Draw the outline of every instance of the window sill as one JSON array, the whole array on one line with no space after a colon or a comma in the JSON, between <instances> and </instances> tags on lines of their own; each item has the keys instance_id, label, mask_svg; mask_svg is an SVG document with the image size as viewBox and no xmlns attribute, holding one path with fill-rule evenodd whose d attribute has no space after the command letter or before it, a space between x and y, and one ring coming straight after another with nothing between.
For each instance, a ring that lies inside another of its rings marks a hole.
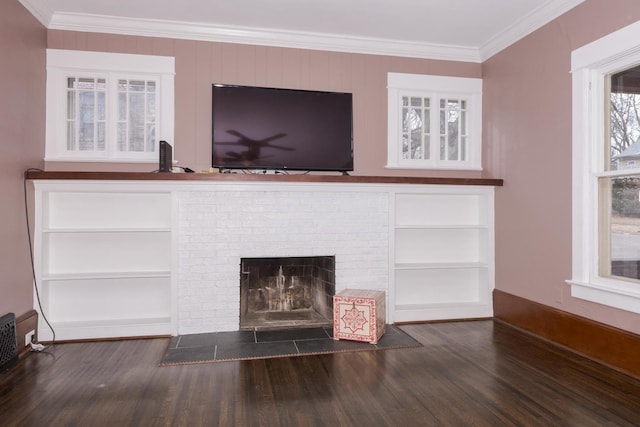
<instances>
[{"instance_id":1,"label":"window sill","mask_svg":"<svg viewBox=\"0 0 640 427\"><path fill-rule=\"evenodd\" d=\"M90 158L68 157L45 157L43 161L50 162L65 162L88 163L143 163L147 164L158 163L158 158L148 159L122 158L115 159L113 158Z\"/></svg>"},{"instance_id":2,"label":"window sill","mask_svg":"<svg viewBox=\"0 0 640 427\"><path fill-rule=\"evenodd\" d=\"M597 284L568 280L565 282L571 286L571 296L577 298L601 304L620 309L636 313L640 313L640 286L632 285L638 289L631 289L629 284L620 283L616 286L608 286Z\"/></svg>"}]
</instances>

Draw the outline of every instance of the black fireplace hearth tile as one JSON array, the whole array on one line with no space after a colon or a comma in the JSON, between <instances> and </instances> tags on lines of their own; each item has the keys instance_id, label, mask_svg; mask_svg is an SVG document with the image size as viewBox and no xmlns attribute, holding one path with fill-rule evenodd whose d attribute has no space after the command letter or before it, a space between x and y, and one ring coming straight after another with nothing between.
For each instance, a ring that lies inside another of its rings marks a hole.
<instances>
[{"instance_id":1,"label":"black fireplace hearth tile","mask_svg":"<svg viewBox=\"0 0 640 427\"><path fill-rule=\"evenodd\" d=\"M342 340L333 340L332 335L332 328L325 327L263 331L240 331L185 335L172 338L161 363L164 366L197 363L236 360L242 360L288 356L335 353L342 352L417 347L422 345L409 335L394 325L387 325L385 333L376 345L365 342ZM260 337L257 341L254 337Z\"/></svg>"},{"instance_id":2,"label":"black fireplace hearth tile","mask_svg":"<svg viewBox=\"0 0 640 427\"><path fill-rule=\"evenodd\" d=\"M173 347L176 348L184 348L202 346L227 345L232 345L244 343L255 343L255 336L253 331L229 331L231 332L208 333L181 335L180 338Z\"/></svg>"},{"instance_id":3,"label":"black fireplace hearth tile","mask_svg":"<svg viewBox=\"0 0 640 427\"><path fill-rule=\"evenodd\" d=\"M301 354L305 354L349 351L353 351L365 349L366 350L373 349L372 344L362 342L339 340L335 340L331 338L326 339L322 339L304 340L296 341L297 348Z\"/></svg>"},{"instance_id":4,"label":"black fireplace hearth tile","mask_svg":"<svg viewBox=\"0 0 640 427\"><path fill-rule=\"evenodd\" d=\"M194 362L192 363L214 360L216 355L216 346L196 346L198 347L180 348L168 348L163 359L163 363L168 364L176 364Z\"/></svg>"},{"instance_id":5,"label":"black fireplace hearth tile","mask_svg":"<svg viewBox=\"0 0 640 427\"><path fill-rule=\"evenodd\" d=\"M181 336L172 336L169 343L168 348L168 349L172 349L177 347L178 344L181 339Z\"/></svg>"},{"instance_id":6,"label":"black fireplace hearth tile","mask_svg":"<svg viewBox=\"0 0 640 427\"><path fill-rule=\"evenodd\" d=\"M407 341L407 335L402 331L394 327L388 327L387 325L385 332L379 340L377 345L381 347L392 347L405 345Z\"/></svg>"},{"instance_id":7,"label":"black fireplace hearth tile","mask_svg":"<svg viewBox=\"0 0 640 427\"><path fill-rule=\"evenodd\" d=\"M242 343L232 346L219 346L216 355L216 360L235 359L241 359L262 358L298 354L294 341L279 341L277 342L271 342L250 344Z\"/></svg>"},{"instance_id":8,"label":"black fireplace hearth tile","mask_svg":"<svg viewBox=\"0 0 640 427\"><path fill-rule=\"evenodd\" d=\"M290 341L295 340L324 339L330 338L330 337L325 328L319 327L315 328L296 328L280 330L268 330L256 331L256 341L260 343L265 342Z\"/></svg>"}]
</instances>

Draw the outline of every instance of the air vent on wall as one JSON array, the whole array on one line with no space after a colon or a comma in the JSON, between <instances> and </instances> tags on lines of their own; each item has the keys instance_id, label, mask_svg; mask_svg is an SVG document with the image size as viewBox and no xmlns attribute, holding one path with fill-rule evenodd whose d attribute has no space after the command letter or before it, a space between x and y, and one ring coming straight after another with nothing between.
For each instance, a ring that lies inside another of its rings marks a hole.
<instances>
[{"instance_id":1,"label":"air vent on wall","mask_svg":"<svg viewBox=\"0 0 640 427\"><path fill-rule=\"evenodd\" d=\"M0 371L7 369L18 360L18 353L16 333L15 317L14 313L9 313L0 317Z\"/></svg>"}]
</instances>

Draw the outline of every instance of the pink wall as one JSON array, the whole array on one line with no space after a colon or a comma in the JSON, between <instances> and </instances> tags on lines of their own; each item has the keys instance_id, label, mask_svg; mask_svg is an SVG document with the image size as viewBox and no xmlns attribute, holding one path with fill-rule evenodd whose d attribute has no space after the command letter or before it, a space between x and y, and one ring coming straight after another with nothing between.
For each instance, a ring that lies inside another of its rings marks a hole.
<instances>
[{"instance_id":1,"label":"pink wall","mask_svg":"<svg viewBox=\"0 0 640 427\"><path fill-rule=\"evenodd\" d=\"M503 178L506 184L496 192L496 285L497 289L640 334L640 315L572 298L565 280L571 278L571 143L571 88L570 61L571 51L640 19L640 3L636 0L589 0L483 63L484 93L484 136L486 167L494 177Z\"/></svg>"},{"instance_id":2,"label":"pink wall","mask_svg":"<svg viewBox=\"0 0 640 427\"><path fill-rule=\"evenodd\" d=\"M430 172L388 170L384 168L386 162L387 120L387 96L386 81L388 72L398 72L476 77L481 76L481 64L416 59L234 44L83 33L50 30L48 48L166 55L175 56L176 62L175 90L176 102L174 157L180 164L198 171L209 167L211 155L211 86L212 82L352 92L354 104L354 131L355 175L407 175L411 176L434 175ZM65 164L49 162L46 166L48 170L116 170L110 166L102 164ZM440 172L439 176L478 177L480 172L464 173ZM156 169L156 165L127 165L126 169L146 171Z\"/></svg>"},{"instance_id":3,"label":"pink wall","mask_svg":"<svg viewBox=\"0 0 640 427\"><path fill-rule=\"evenodd\" d=\"M13 311L18 317L33 307L32 280L25 224L23 197L23 171L29 167L43 167L44 144L45 96L45 63L46 29L16 0L2 0L0 18L0 51L2 55L2 64L0 68L0 177L0 219L0 315Z\"/></svg>"},{"instance_id":4,"label":"pink wall","mask_svg":"<svg viewBox=\"0 0 640 427\"><path fill-rule=\"evenodd\" d=\"M480 65L476 64L204 42L48 30L48 47L54 48L168 55L176 57L176 157L182 165L200 169L208 167L210 155L210 83L217 82L346 91L354 92L356 175L432 175L436 174L384 169L386 150L386 73L391 71L476 77L483 76L485 80L484 123L484 173L443 173L439 176L487 176L505 179L505 186L496 190L496 249L498 289L640 334L638 315L571 298L565 282L571 272L571 101L570 54L572 50L608 33L640 19L640 3L636 0L588 0L583 4ZM24 167L41 165L42 154L44 79L42 30L15 0L3 0L3 12L0 21L0 43L13 61L4 64L1 72L18 80L3 81L2 123L2 192L10 202L2 204L2 287L9 290L9 297L0 299L0 313L10 310L19 312L31 307L27 255L24 238L20 188L21 173ZM151 170L156 166L47 163L48 170ZM15 87L28 91L27 101L15 95ZM21 141L17 144L7 145L7 141Z\"/></svg>"}]
</instances>

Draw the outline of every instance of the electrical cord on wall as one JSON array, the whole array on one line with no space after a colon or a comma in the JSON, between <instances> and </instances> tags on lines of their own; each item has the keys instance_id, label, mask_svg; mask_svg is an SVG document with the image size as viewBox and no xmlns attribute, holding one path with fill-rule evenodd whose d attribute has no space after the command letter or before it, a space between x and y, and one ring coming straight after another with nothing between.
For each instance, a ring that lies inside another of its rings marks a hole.
<instances>
[{"instance_id":1,"label":"electrical cord on wall","mask_svg":"<svg viewBox=\"0 0 640 427\"><path fill-rule=\"evenodd\" d=\"M30 168L24 171L23 178L24 205L25 213L28 242L32 275L33 279L35 293L38 305L40 310L40 314L49 328L52 332L52 340L48 347L50 347L54 345L56 337L55 331L45 314L42 305L36 276L32 240L30 227L27 190L27 174L32 171L41 172L43 171L40 169L34 168ZM40 344L31 343L32 351L42 351L46 348Z\"/></svg>"}]
</instances>

